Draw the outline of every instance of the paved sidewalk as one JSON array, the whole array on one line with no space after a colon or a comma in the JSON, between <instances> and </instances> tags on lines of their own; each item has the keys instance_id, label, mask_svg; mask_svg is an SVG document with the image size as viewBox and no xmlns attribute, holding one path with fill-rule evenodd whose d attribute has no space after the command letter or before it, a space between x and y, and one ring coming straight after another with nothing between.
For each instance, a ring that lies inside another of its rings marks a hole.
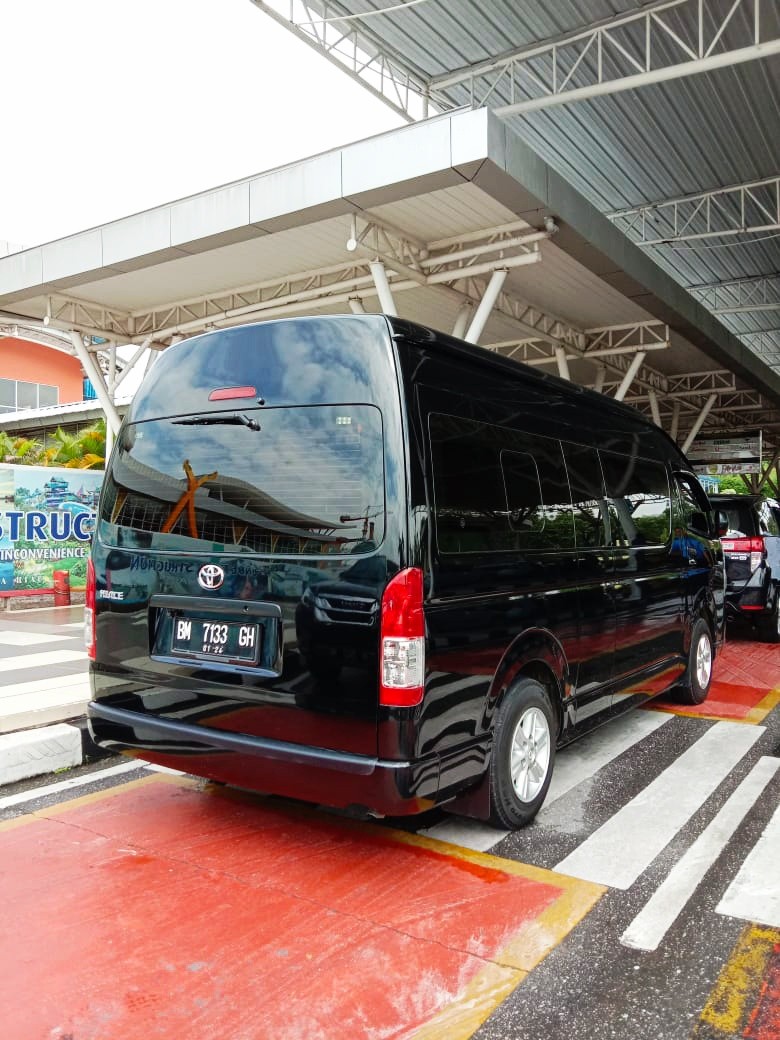
<instances>
[{"instance_id":1,"label":"paved sidewalk","mask_svg":"<svg viewBox=\"0 0 780 1040\"><path fill-rule=\"evenodd\" d=\"M30 777L81 763L85 741L85 714L90 692L83 638L83 605L3 613L0 617L0 784Z\"/></svg>"}]
</instances>

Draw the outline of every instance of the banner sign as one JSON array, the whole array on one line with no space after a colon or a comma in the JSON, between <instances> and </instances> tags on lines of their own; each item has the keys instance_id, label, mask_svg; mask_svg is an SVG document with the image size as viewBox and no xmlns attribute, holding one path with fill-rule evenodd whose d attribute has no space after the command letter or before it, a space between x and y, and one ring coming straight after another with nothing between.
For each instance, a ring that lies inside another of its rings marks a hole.
<instances>
[{"instance_id":1,"label":"banner sign","mask_svg":"<svg viewBox=\"0 0 780 1040\"><path fill-rule=\"evenodd\" d=\"M0 464L0 596L52 591L54 570L69 570L71 588L84 589L91 536L94 529L97 502L104 477L104 471L5 464Z\"/></svg>"},{"instance_id":2,"label":"banner sign","mask_svg":"<svg viewBox=\"0 0 780 1040\"><path fill-rule=\"evenodd\" d=\"M712 475L749 474L760 474L762 455L762 432L738 438L716 438L696 440L686 454L695 472Z\"/></svg>"}]
</instances>

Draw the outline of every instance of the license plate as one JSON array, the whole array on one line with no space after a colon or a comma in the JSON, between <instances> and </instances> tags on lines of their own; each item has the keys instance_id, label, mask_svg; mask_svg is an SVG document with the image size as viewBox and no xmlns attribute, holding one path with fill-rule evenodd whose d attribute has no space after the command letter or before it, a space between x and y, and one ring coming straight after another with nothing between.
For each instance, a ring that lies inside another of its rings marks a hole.
<instances>
[{"instance_id":1,"label":"license plate","mask_svg":"<svg viewBox=\"0 0 780 1040\"><path fill-rule=\"evenodd\" d=\"M171 650L173 654L201 659L221 659L227 662L239 662L253 664L258 660L260 647L260 629L257 623L238 623L206 620L193 618L174 617Z\"/></svg>"}]
</instances>

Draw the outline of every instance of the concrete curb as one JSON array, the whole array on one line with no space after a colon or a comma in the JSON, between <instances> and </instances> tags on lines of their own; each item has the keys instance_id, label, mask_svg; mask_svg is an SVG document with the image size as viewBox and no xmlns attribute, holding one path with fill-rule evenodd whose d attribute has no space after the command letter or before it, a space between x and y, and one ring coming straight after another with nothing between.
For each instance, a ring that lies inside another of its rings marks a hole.
<instances>
[{"instance_id":1,"label":"concrete curb","mask_svg":"<svg viewBox=\"0 0 780 1040\"><path fill-rule=\"evenodd\" d=\"M110 756L110 752L96 746L90 737L86 718L64 723L0 734L0 786L78 766L88 761Z\"/></svg>"}]
</instances>

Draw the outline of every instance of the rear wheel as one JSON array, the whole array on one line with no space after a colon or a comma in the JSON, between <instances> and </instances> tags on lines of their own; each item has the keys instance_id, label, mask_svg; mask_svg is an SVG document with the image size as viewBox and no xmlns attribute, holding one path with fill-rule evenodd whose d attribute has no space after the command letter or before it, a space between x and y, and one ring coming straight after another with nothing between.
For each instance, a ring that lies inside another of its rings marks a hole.
<instances>
[{"instance_id":1,"label":"rear wheel","mask_svg":"<svg viewBox=\"0 0 780 1040\"><path fill-rule=\"evenodd\" d=\"M694 705L700 704L707 698L712 678L712 670L714 657L712 635L709 625L704 619L700 618L694 624L692 632L688 666L685 678L679 690L679 699L682 703Z\"/></svg>"},{"instance_id":2,"label":"rear wheel","mask_svg":"<svg viewBox=\"0 0 780 1040\"><path fill-rule=\"evenodd\" d=\"M762 641L770 643L776 643L780 642L780 591L775 588L774 602L770 613L760 618L757 627L759 637Z\"/></svg>"},{"instance_id":3,"label":"rear wheel","mask_svg":"<svg viewBox=\"0 0 780 1040\"><path fill-rule=\"evenodd\" d=\"M555 714L546 689L536 680L524 677L509 691L499 708L495 722L493 748L490 765L491 810L490 821L496 826L512 829L524 826L532 820L543 803L551 780L555 755Z\"/></svg>"}]
</instances>

